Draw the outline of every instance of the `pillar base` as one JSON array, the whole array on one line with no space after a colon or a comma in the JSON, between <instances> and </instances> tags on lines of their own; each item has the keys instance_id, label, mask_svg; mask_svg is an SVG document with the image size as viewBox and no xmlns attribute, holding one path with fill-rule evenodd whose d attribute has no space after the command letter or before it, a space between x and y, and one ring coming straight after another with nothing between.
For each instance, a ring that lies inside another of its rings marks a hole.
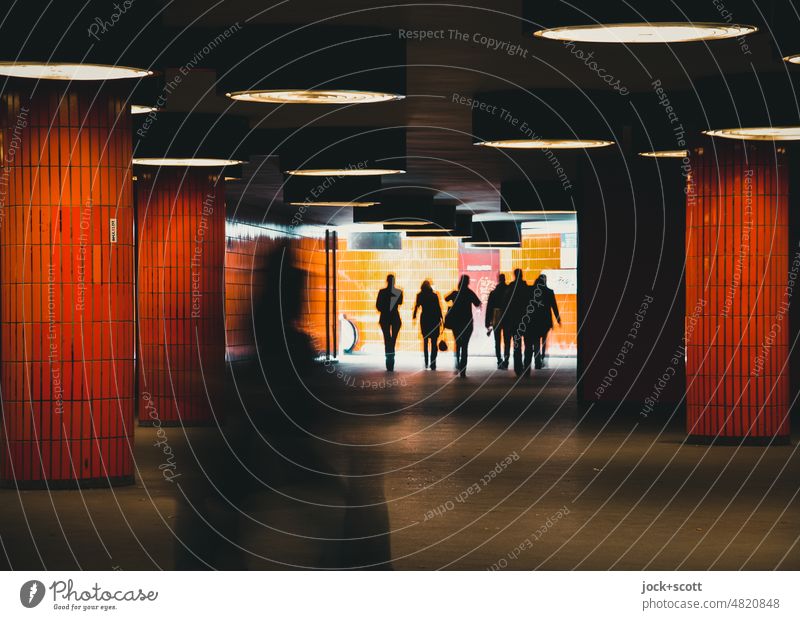
<instances>
[{"instance_id":1,"label":"pillar base","mask_svg":"<svg viewBox=\"0 0 800 620\"><path fill-rule=\"evenodd\" d=\"M46 490L50 491L105 488L128 486L135 484L135 475L123 476L107 478L95 478L75 480L76 479L45 481L47 480L24 481L0 480L0 488L26 490Z\"/></svg>"},{"instance_id":2,"label":"pillar base","mask_svg":"<svg viewBox=\"0 0 800 620\"><path fill-rule=\"evenodd\" d=\"M790 436L786 435L771 437L731 437L727 436L723 437L698 435L689 435L684 442L686 444L703 445L724 446L768 446L791 445L791 440Z\"/></svg>"}]
</instances>

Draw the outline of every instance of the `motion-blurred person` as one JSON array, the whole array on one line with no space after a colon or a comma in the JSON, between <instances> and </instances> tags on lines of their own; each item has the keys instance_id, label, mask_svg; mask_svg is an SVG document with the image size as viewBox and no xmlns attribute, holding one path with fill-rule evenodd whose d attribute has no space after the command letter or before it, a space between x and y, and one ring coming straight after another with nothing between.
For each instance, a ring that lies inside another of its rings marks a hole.
<instances>
[{"instance_id":1,"label":"motion-blurred person","mask_svg":"<svg viewBox=\"0 0 800 620\"><path fill-rule=\"evenodd\" d=\"M388 517L380 480L346 475L358 469L360 460L337 439L341 429L334 412L320 398L340 385L324 364L315 362L316 354L310 337L300 329L306 273L295 266L291 249L283 246L270 255L262 290L253 314L253 332L258 357L236 370L232 377L236 390L231 392L229 414L219 443L194 450L198 467L192 483L181 489L186 505L179 513L177 564L178 569L205 568L236 570L297 567L312 568L390 568Z\"/></svg>"},{"instance_id":2,"label":"motion-blurred person","mask_svg":"<svg viewBox=\"0 0 800 620\"><path fill-rule=\"evenodd\" d=\"M453 303L447 311L445 327L453 331L456 345L455 353L456 371L461 377L466 377L466 370L468 358L468 345L473 332L473 320L472 307L481 307L481 301L469 287L470 279L468 275L462 275L458 284L458 289L453 291L444 298Z\"/></svg>"},{"instance_id":3,"label":"motion-blurred person","mask_svg":"<svg viewBox=\"0 0 800 620\"><path fill-rule=\"evenodd\" d=\"M376 301L376 308L380 314L379 323L383 334L385 349L387 371L393 372L395 363L395 350L396 342L402 323L399 312L399 307L403 302L403 291L395 286L395 275L389 274L386 279L387 286L379 291Z\"/></svg>"},{"instance_id":4,"label":"motion-blurred person","mask_svg":"<svg viewBox=\"0 0 800 620\"><path fill-rule=\"evenodd\" d=\"M547 286L547 279L545 274L541 274L533 284L532 299L535 309L533 323L535 365L537 369L543 368L548 334L553 328L553 314L560 327L561 320L555 296L554 291Z\"/></svg>"},{"instance_id":5,"label":"motion-blurred person","mask_svg":"<svg viewBox=\"0 0 800 620\"><path fill-rule=\"evenodd\" d=\"M494 332L495 350L498 369L507 369L509 365L511 333L504 325L504 315L506 311L506 302L508 287L504 274L499 274L497 285L489 295L487 302L485 325L487 333ZM501 350L501 339L503 346Z\"/></svg>"},{"instance_id":6,"label":"motion-blurred person","mask_svg":"<svg viewBox=\"0 0 800 620\"><path fill-rule=\"evenodd\" d=\"M434 291L429 281L425 280L422 284L419 292L416 297L412 318L416 320L418 310L421 310L420 325L423 342L423 348L425 367L436 371L436 362L438 351L438 341L441 329L442 316L441 303L438 293Z\"/></svg>"}]
</instances>

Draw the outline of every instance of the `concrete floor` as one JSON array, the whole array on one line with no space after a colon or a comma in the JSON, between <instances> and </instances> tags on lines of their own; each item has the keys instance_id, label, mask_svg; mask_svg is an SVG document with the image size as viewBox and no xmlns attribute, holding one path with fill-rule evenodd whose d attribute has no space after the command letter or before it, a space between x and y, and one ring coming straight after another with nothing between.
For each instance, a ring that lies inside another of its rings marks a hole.
<instances>
[{"instance_id":1,"label":"concrete floor","mask_svg":"<svg viewBox=\"0 0 800 620\"><path fill-rule=\"evenodd\" d=\"M799 458L794 445L766 448L684 446L680 414L669 424L666 414L639 421L579 407L574 396L574 361L558 358L531 379L517 384L512 373L495 371L490 358L472 359L469 378L454 378L448 354L435 372L420 371L417 357L402 357L393 376L374 370L375 359L359 358L340 363L320 395L329 405L354 414L352 424L337 425L326 459L357 490L358 506L376 504L378 519L362 528L363 536L378 545L386 527L394 569L775 569L800 569ZM155 429L136 429L136 486L86 491L0 491L1 561L16 569L169 569L175 567L181 492L191 488L195 455L203 455L215 429L166 429L183 485L162 478L162 449L154 447ZM248 516L236 531L249 568L319 567L318 559L344 534L341 494L334 483L288 479L273 492L255 494L244 504ZM205 544L192 541L180 534L187 546Z\"/></svg>"}]
</instances>

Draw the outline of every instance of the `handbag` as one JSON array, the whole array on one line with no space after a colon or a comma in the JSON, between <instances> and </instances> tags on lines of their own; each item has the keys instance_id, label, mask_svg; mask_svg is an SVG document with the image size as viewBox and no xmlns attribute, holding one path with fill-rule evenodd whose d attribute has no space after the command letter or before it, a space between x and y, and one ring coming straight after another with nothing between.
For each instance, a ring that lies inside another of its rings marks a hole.
<instances>
[{"instance_id":1,"label":"handbag","mask_svg":"<svg viewBox=\"0 0 800 620\"><path fill-rule=\"evenodd\" d=\"M453 329L454 327L452 319L452 314L453 306L450 306L447 310L444 317L443 326L446 329Z\"/></svg>"}]
</instances>

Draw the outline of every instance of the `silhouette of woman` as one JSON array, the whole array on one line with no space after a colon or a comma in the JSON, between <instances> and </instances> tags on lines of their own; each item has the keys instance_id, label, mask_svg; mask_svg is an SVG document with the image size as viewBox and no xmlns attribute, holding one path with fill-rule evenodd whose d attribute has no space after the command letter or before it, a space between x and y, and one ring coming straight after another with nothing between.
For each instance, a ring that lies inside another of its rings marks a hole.
<instances>
[{"instance_id":1,"label":"silhouette of woman","mask_svg":"<svg viewBox=\"0 0 800 620\"><path fill-rule=\"evenodd\" d=\"M399 307L403 302L403 291L395 286L395 275L389 274L386 279L387 286L379 291L376 301L376 308L380 314L379 323L383 334L385 349L387 371L393 372L395 362L395 345L402 323L399 313Z\"/></svg>"},{"instance_id":2,"label":"silhouette of woman","mask_svg":"<svg viewBox=\"0 0 800 620\"><path fill-rule=\"evenodd\" d=\"M469 287L470 279L468 275L462 275L459 281L458 289L447 295L444 300L453 302L448 310L445 322L447 328L453 330L456 346L455 354L456 362L456 372L462 377L466 377L466 370L468 355L468 346L473 330L473 323L472 306L479 307L482 303L477 296Z\"/></svg>"},{"instance_id":3,"label":"silhouette of woman","mask_svg":"<svg viewBox=\"0 0 800 620\"><path fill-rule=\"evenodd\" d=\"M417 295L412 318L416 320L417 312L421 308L420 325L423 341L423 348L425 367L429 368L429 352L428 347L430 343L430 370L436 370L436 362L438 350L438 341L442 316L441 304L438 293L433 290L429 280L424 280L421 286L420 291Z\"/></svg>"}]
</instances>

